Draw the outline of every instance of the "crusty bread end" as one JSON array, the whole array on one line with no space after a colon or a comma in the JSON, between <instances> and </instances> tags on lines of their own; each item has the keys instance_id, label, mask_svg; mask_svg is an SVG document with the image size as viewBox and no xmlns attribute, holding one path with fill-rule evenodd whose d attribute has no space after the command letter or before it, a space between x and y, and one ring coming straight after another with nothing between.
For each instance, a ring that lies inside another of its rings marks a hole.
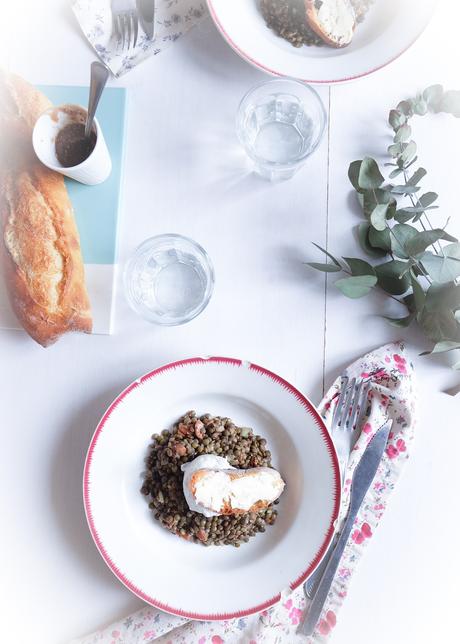
<instances>
[{"instance_id":1,"label":"crusty bread end","mask_svg":"<svg viewBox=\"0 0 460 644\"><path fill-rule=\"evenodd\" d=\"M42 346L50 345L66 332L73 331L92 332L92 322L89 301L85 285L79 238L72 207L64 182L63 176L46 168L35 156L32 145L32 131L37 118L52 105L44 95L19 77L0 72L0 137L2 142L0 158L0 251L4 276L12 307L25 330Z\"/></svg>"}]
</instances>

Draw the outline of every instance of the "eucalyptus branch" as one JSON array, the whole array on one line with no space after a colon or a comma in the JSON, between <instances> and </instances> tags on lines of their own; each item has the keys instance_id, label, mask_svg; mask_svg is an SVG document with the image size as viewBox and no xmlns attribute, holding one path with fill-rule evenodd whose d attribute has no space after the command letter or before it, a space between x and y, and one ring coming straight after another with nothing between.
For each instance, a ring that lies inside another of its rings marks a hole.
<instances>
[{"instance_id":1,"label":"eucalyptus branch","mask_svg":"<svg viewBox=\"0 0 460 644\"><path fill-rule=\"evenodd\" d=\"M372 264L360 258L343 257L346 267L326 250L318 247L333 263L309 263L314 269L329 273L344 273L346 277L338 279L334 284L345 295L351 298L361 298L376 289L407 308L407 316L400 318L386 318L392 324L399 327L407 327L413 322L417 323L427 338L434 344L432 353L460 349L460 242L446 232L449 218L444 228L433 226L427 212L439 195L428 191L419 198L419 182L428 173L421 166L409 177L408 169L417 162L417 145L411 138L412 131L408 121L415 115L444 112L460 118L460 91L444 91L440 85L433 85L415 98L402 101L389 113L389 123L393 131L393 144L387 149L393 161L384 165L392 168L387 181L383 175L376 160L368 157L350 164L348 174L351 182L358 195L365 219L358 227L358 238L364 253L378 261ZM393 185L392 180L400 176L404 177L404 185ZM441 244L442 240L451 242L448 246Z\"/></svg>"}]
</instances>

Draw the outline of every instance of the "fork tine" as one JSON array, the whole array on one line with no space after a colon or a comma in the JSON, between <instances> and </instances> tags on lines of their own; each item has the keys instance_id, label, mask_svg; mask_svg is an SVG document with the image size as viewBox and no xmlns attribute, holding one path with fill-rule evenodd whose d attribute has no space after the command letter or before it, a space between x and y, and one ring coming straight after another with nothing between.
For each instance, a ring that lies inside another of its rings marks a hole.
<instances>
[{"instance_id":1,"label":"fork tine","mask_svg":"<svg viewBox=\"0 0 460 644\"><path fill-rule=\"evenodd\" d=\"M124 50L125 44L125 32L126 34L124 15L120 13L118 17L121 36L121 49Z\"/></svg>"},{"instance_id":2,"label":"fork tine","mask_svg":"<svg viewBox=\"0 0 460 644\"><path fill-rule=\"evenodd\" d=\"M115 39L118 45L120 39L120 35L118 25L118 16L115 14L113 14L112 21L112 35Z\"/></svg>"},{"instance_id":3,"label":"fork tine","mask_svg":"<svg viewBox=\"0 0 460 644\"><path fill-rule=\"evenodd\" d=\"M348 388L348 383L349 379L347 375L341 378L341 388L340 395L337 402L333 415L331 426L332 432L336 428L340 415L345 396Z\"/></svg>"},{"instance_id":4,"label":"fork tine","mask_svg":"<svg viewBox=\"0 0 460 644\"><path fill-rule=\"evenodd\" d=\"M352 405L351 412L347 421L347 427L350 429L354 429L355 425L356 418L362 401L363 393L366 383L364 380L359 380L358 383L359 383L357 388L356 393L352 401Z\"/></svg>"},{"instance_id":5,"label":"fork tine","mask_svg":"<svg viewBox=\"0 0 460 644\"><path fill-rule=\"evenodd\" d=\"M358 411L355 420L355 428L357 428L359 423L360 423L364 413L366 412L367 408L368 396L372 381L368 380L365 385L363 389L361 399L359 405Z\"/></svg>"},{"instance_id":6,"label":"fork tine","mask_svg":"<svg viewBox=\"0 0 460 644\"><path fill-rule=\"evenodd\" d=\"M132 23L132 14L131 12L127 14L126 18L128 34L128 40L127 49L129 50L131 47L131 43Z\"/></svg>"},{"instance_id":7,"label":"fork tine","mask_svg":"<svg viewBox=\"0 0 460 644\"><path fill-rule=\"evenodd\" d=\"M338 426L343 427L348 417L349 412L352 401L355 395L356 382L356 378L352 378L345 402L343 408L340 418Z\"/></svg>"},{"instance_id":8,"label":"fork tine","mask_svg":"<svg viewBox=\"0 0 460 644\"><path fill-rule=\"evenodd\" d=\"M122 36L123 32L122 25L122 19L120 14L119 13L116 17L117 33L117 47L119 50L122 45Z\"/></svg>"},{"instance_id":9,"label":"fork tine","mask_svg":"<svg viewBox=\"0 0 460 644\"><path fill-rule=\"evenodd\" d=\"M135 48L137 43L138 33L138 16L137 12L133 12L132 16L133 18L134 36L134 40L133 47Z\"/></svg>"}]
</instances>

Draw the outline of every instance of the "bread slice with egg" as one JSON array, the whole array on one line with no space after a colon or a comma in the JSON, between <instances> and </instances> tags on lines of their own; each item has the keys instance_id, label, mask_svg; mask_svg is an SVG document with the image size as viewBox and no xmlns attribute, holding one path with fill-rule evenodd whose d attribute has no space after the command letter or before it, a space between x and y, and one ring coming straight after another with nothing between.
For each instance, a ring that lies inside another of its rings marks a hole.
<instances>
[{"instance_id":1,"label":"bread slice with egg","mask_svg":"<svg viewBox=\"0 0 460 644\"><path fill-rule=\"evenodd\" d=\"M324 42L333 47L337 48L341 48L349 45L353 38L356 22L355 12L349 0L305 0L307 16L307 21L310 27Z\"/></svg>"},{"instance_id":2,"label":"bread slice with egg","mask_svg":"<svg viewBox=\"0 0 460 644\"><path fill-rule=\"evenodd\" d=\"M188 482L189 490L197 505L210 512L220 515L238 515L250 512L258 512L267 507L282 494L285 484L279 473L274 468L260 467L246 470L230 469L225 470L219 469L199 469L192 474Z\"/></svg>"}]
</instances>

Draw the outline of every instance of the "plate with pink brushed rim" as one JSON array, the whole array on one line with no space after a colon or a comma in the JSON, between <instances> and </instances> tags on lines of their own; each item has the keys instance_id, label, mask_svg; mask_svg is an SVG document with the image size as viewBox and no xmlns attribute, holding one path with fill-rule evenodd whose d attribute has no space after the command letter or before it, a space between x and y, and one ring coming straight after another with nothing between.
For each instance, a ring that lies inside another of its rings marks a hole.
<instances>
[{"instance_id":1,"label":"plate with pink brushed rim","mask_svg":"<svg viewBox=\"0 0 460 644\"><path fill-rule=\"evenodd\" d=\"M428 25L436 6L437 0L374 0L362 23L357 24L352 42L346 47L337 49L327 46L309 46L295 47L268 28L259 8L259 0L207 0L211 15L219 31L230 46L245 60L260 69L272 75L294 78L309 83L338 83L363 77L378 70L395 60L413 44Z\"/></svg>"},{"instance_id":2,"label":"plate with pink brushed rim","mask_svg":"<svg viewBox=\"0 0 460 644\"><path fill-rule=\"evenodd\" d=\"M319 564L332 538L340 504L340 476L335 449L323 421L310 401L286 380L264 368L240 359L213 357L187 359L166 365L148 373L129 385L112 403L97 426L89 447L84 470L84 505L91 534L103 558L116 577L135 594L153 606L173 614L199 620L221 620L245 616L264 610L277 602L283 589L298 587ZM230 417L239 425L251 427L266 440L271 449L273 466L280 471L287 485L278 506L279 514L276 523L237 549L231 546L207 547L181 539L169 532L157 522L140 490L147 448L151 435L171 426L187 409Z\"/></svg>"}]
</instances>

